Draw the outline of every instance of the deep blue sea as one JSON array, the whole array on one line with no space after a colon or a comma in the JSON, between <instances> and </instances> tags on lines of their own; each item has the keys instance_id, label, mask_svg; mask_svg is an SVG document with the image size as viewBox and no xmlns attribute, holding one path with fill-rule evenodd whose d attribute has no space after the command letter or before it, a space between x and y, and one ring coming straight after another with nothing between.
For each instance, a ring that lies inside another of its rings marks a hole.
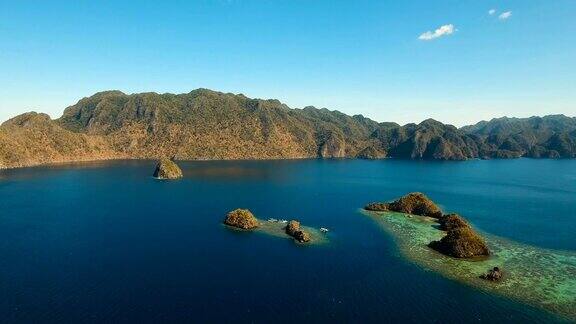
<instances>
[{"instance_id":1,"label":"deep blue sea","mask_svg":"<svg viewBox=\"0 0 576 324\"><path fill-rule=\"evenodd\" d=\"M560 319L541 310L472 288L421 268L402 257L392 238L369 218L357 212L367 202L391 200L412 191L423 191L449 212L458 212L470 220L480 230L516 241L550 249L576 250L576 160L518 160L450 162L331 160L191 162L180 162L186 178L176 181L158 181L151 177L155 161L125 161L90 163L0 171L0 321L4 323L153 322L252 322L256 323L315 322L377 323L384 322L440 323L455 322L552 322ZM221 225L226 212L239 207L251 209L258 218L299 219L304 225L330 228L330 243L322 246L300 246L289 240L258 233L235 232Z\"/></svg>"}]
</instances>

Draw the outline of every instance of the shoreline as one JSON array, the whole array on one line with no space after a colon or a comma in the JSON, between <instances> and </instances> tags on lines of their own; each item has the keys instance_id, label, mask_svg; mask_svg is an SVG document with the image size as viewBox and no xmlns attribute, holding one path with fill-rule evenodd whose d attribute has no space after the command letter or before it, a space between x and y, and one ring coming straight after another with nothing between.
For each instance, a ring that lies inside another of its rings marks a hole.
<instances>
[{"instance_id":1,"label":"shoreline","mask_svg":"<svg viewBox=\"0 0 576 324\"><path fill-rule=\"evenodd\" d=\"M174 159L178 162L207 162L230 161L287 161L310 160L345 161L355 160L366 161L409 161L417 163L460 163L474 161L496 161L519 160L550 160L565 161L576 160L576 158L533 158L529 157L507 158L498 158L490 159L474 158L463 160L450 160L428 159L408 159L392 157L388 157L377 159L367 159L355 157L328 158L316 157L295 157L273 158L264 157L262 158L236 159L237 158L221 159L202 158L188 159ZM65 159L57 160L49 162L26 163L7 166L0 165L0 171L5 170L10 170L51 166L61 166L69 164L113 161L156 161L160 158L148 157L139 157L119 156L117 157L95 158Z\"/></svg>"}]
</instances>

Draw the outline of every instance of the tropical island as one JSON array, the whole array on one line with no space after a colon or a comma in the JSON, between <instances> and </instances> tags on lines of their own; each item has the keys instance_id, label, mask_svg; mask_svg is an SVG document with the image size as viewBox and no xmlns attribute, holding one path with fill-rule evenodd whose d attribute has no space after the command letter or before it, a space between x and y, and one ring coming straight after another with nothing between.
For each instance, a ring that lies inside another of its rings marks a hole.
<instances>
[{"instance_id":1,"label":"tropical island","mask_svg":"<svg viewBox=\"0 0 576 324\"><path fill-rule=\"evenodd\" d=\"M168 155L176 160L288 159L307 158L333 158L455 160L528 157L535 158L576 158L576 118L559 115L524 118L498 118L459 128L429 119L418 124L412 123L404 125L388 122L377 122L361 115L350 116L340 112L312 107L293 109L277 100L252 99L240 94L223 93L205 89L198 89L184 94L166 94L148 93L126 94L119 91L100 92L85 98L65 109L62 117L53 120L46 114L33 112L22 114L3 123L0 127L0 168L13 168L51 163L119 159L159 159Z\"/></svg>"},{"instance_id":2,"label":"tropical island","mask_svg":"<svg viewBox=\"0 0 576 324\"><path fill-rule=\"evenodd\" d=\"M428 217L436 219L440 224L440 229L446 231L446 235L439 240L430 242L428 246L435 250L449 256L457 258L472 258L490 255L490 251L483 238L474 231L467 221L457 214L450 214L444 215L440 209L432 200L422 193L414 192L406 195L390 203L370 203L363 208L368 211L385 212L389 211Z\"/></svg>"},{"instance_id":3,"label":"tropical island","mask_svg":"<svg viewBox=\"0 0 576 324\"><path fill-rule=\"evenodd\" d=\"M462 215L451 213L438 215L439 207L425 195L420 193L412 193L391 202L371 203L363 208L362 213L370 217L385 231L393 236L403 255L408 259L422 267L432 270L446 277L483 290L493 292L561 315L570 320L576 319L576 280L574 276L576 265L576 254L568 251L553 251L522 244L484 233L480 235Z\"/></svg>"}]
</instances>

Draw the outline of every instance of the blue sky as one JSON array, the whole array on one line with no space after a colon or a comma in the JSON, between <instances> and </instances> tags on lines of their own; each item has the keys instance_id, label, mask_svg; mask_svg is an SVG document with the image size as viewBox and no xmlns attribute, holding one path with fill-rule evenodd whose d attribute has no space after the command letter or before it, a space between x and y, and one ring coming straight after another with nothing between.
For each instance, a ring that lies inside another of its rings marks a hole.
<instances>
[{"instance_id":1,"label":"blue sky","mask_svg":"<svg viewBox=\"0 0 576 324\"><path fill-rule=\"evenodd\" d=\"M134 1L0 1L0 122L25 111L42 111L58 118L64 108L98 91L116 89L129 93L148 91L182 93L201 87L262 98L276 98L293 107L315 106L336 109L349 114L362 114L378 121L417 122L430 117L459 126L504 115L521 117L559 113L576 116L576 0L536 0L368 1L260 0Z\"/></svg>"}]
</instances>

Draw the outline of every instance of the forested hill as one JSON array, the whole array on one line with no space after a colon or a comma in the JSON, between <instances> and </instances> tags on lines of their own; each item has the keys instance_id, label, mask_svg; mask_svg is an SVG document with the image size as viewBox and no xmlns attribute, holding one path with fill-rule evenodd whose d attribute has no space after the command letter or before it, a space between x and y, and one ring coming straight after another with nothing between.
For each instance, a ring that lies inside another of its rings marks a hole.
<instances>
[{"instance_id":1,"label":"forested hill","mask_svg":"<svg viewBox=\"0 0 576 324\"><path fill-rule=\"evenodd\" d=\"M217 92L205 89L198 89L186 94L168 94L144 93L127 95L119 91L107 91L94 94L65 109L62 118L52 120L45 114L27 113L11 119L0 126L0 167L15 167L69 161L126 158L151 159L167 156L182 160L211 159L278 159L301 158L389 158L463 160L473 158L505 158L525 156L536 157L576 157L576 123L574 118L559 116L534 117L526 119L500 118L459 129L430 119L417 124L378 123L360 115L350 116L337 111L307 107L303 109L293 109L276 100L251 99L243 95Z\"/></svg>"},{"instance_id":2,"label":"forested hill","mask_svg":"<svg viewBox=\"0 0 576 324\"><path fill-rule=\"evenodd\" d=\"M481 142L494 152L508 152L515 155L520 154L524 156L537 158L542 157L556 158L560 157L565 158L572 158L576 157L576 118L572 118L561 115L548 115L550 116L523 118L496 118L489 121L483 121L471 126L467 126L462 128L464 132L478 136Z\"/></svg>"}]
</instances>

